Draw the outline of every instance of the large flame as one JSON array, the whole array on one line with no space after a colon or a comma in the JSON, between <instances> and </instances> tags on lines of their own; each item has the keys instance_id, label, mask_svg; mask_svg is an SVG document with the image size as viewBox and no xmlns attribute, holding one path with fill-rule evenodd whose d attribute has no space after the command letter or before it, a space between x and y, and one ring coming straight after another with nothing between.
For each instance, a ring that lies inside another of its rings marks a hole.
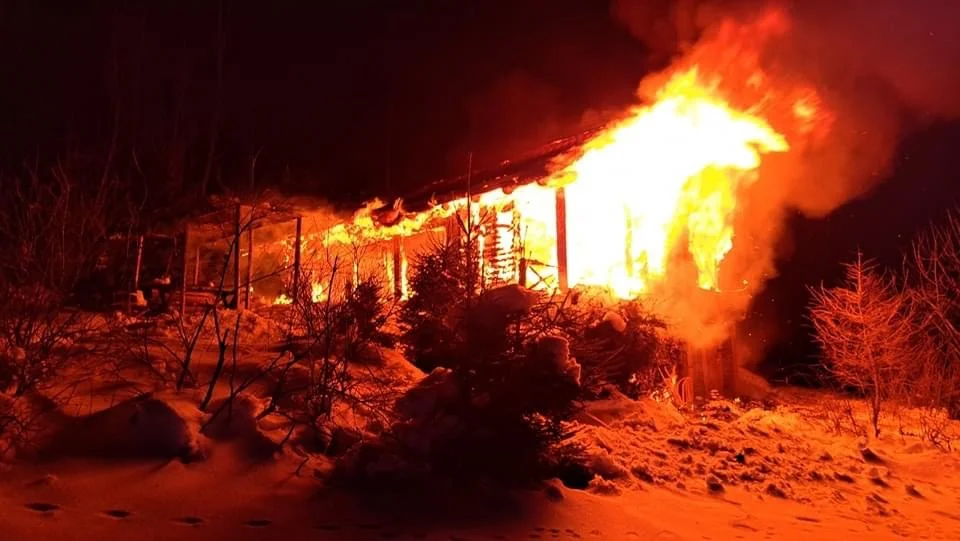
<instances>
[{"instance_id":1,"label":"large flame","mask_svg":"<svg viewBox=\"0 0 960 541\"><path fill-rule=\"evenodd\" d=\"M566 281L569 286L599 286L622 298L636 298L658 288L695 298L698 290L739 288L757 275L738 276L739 266L731 261L729 277L720 271L737 242L737 219L767 155L783 153L821 135L828 125L816 92L798 81L776 80L761 68L759 51L763 40L787 31L787 20L778 12L771 12L751 24L727 23L670 71L648 78L640 85L645 104L634 108L572 154L557 159L546 179L508 189L499 189L435 205L423 212L409 213L374 200L350 218L304 236L303 250L344 246L384 245L429 231L443 231L443 223L455 215L475 219L479 233L477 250L485 278L495 283L519 281L533 288L556 289L561 283L562 254L566 257ZM407 255L415 252L401 240L395 244L394 256L381 260L386 279L405 298ZM325 298L329 292L314 284L314 301ZM557 249L561 226L566 239L564 255ZM565 221L558 223L559 209L565 210ZM487 212L489 220L479 219L480 209ZM354 280L360 266L354 263Z\"/></svg>"},{"instance_id":2,"label":"large flame","mask_svg":"<svg viewBox=\"0 0 960 541\"><path fill-rule=\"evenodd\" d=\"M557 287L557 238L556 189L561 186L565 189L568 272L568 285L603 286L622 299L639 296L656 283L667 279L672 267L686 258L695 266L697 287L718 290L720 265L733 246L735 235L733 220L740 191L756 179L763 154L788 151L788 140L757 114L736 109L721 97L715 84L706 83L696 66L673 76L660 88L652 105L634 107L628 116L585 144L574 159L568 159L546 182L526 184L508 192L498 189L475 196L473 208L494 209L492 228L519 227L519 240L498 235L492 250L521 252L524 258L542 267L537 274L523 277L526 284L543 288ZM304 237L304 246L363 245L413 235L469 207L467 197L434 206L424 212L400 215L389 227L378 224L373 213L384 204L374 200L347 221ZM517 269L490 268L486 276L499 281L518 280ZM797 101L795 115L805 118L813 114L814 104ZM319 283L313 285L315 302L322 290ZM284 296L277 303L290 302Z\"/></svg>"},{"instance_id":3,"label":"large flame","mask_svg":"<svg viewBox=\"0 0 960 541\"><path fill-rule=\"evenodd\" d=\"M719 265L734 244L733 218L740 186L754 181L763 153L787 151L787 140L761 118L734 109L701 81L696 67L673 77L660 91L653 106L635 108L630 117L587 145L583 155L561 173L572 180L566 187L570 283L607 286L620 296L635 296L666 275L679 244L683 243L696 268L698 285L705 289L717 289Z\"/></svg>"}]
</instances>

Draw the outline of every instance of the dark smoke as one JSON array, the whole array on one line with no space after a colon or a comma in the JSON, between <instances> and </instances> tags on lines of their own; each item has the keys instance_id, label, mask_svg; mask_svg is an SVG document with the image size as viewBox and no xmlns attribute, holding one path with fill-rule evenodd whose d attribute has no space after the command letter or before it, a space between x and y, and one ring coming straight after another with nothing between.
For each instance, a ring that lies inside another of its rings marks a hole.
<instances>
[{"instance_id":1,"label":"dark smoke","mask_svg":"<svg viewBox=\"0 0 960 541\"><path fill-rule=\"evenodd\" d=\"M451 152L449 158L454 171L466 170L468 153L472 153L474 166L481 169L495 166L504 160L520 156L560 137L572 135L603 124L623 111L623 106L583 110L575 105L560 87L527 71L514 70L496 79L469 97L464 106L469 139Z\"/></svg>"}]
</instances>

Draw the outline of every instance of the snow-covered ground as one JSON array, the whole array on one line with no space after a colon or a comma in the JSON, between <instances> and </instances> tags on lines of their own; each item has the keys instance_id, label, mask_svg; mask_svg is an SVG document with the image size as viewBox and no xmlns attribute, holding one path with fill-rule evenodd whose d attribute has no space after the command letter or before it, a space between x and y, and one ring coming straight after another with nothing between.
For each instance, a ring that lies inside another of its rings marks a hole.
<instances>
[{"instance_id":1,"label":"snow-covered ground","mask_svg":"<svg viewBox=\"0 0 960 541\"><path fill-rule=\"evenodd\" d=\"M885 417L880 438L867 441L853 433L839 401L823 392L780 390L775 404L755 405L718 401L696 411L679 412L672 404L650 400L634 401L617 394L585 406L576 439L585 445L596 477L585 490L569 489L555 479L539 489L509 492L450 486L402 490L359 491L331 485L327 477L333 466L327 458L307 458L291 444L276 452L269 445L283 438L268 416L256 426L252 415L239 413L251 426L228 437L198 429L206 416L195 407L202 389L177 394L165 389L143 400L123 401L134 393L114 385L78 393L59 420L53 449L0 471L0 540L185 539L665 539L960 539L960 455L922 442L913 411L892 412ZM374 370L408 385L420 376L394 354ZM190 461L150 458L142 451L165 447L167 456L185 448ZM273 354L247 349L244 362L255 365ZM209 370L214 357L208 349L197 358L201 370Z\"/></svg>"}]
</instances>

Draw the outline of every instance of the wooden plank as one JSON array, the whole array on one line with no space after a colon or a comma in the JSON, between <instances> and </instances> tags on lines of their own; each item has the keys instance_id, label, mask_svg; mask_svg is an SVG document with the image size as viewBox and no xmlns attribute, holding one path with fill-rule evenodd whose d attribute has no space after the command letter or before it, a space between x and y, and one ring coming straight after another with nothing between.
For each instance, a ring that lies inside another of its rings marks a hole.
<instances>
[{"instance_id":1,"label":"wooden plank","mask_svg":"<svg viewBox=\"0 0 960 541\"><path fill-rule=\"evenodd\" d=\"M393 238L393 248L392 252L393 258L393 290L395 299L401 299L404 293L403 289L403 285L405 281L405 277L406 265L404 265L404 248L403 237L397 236Z\"/></svg>"},{"instance_id":2,"label":"wooden plank","mask_svg":"<svg viewBox=\"0 0 960 541\"><path fill-rule=\"evenodd\" d=\"M568 277L567 240L566 199L564 187L558 187L556 190L556 243L559 287L561 292L566 292L569 287Z\"/></svg>"},{"instance_id":3,"label":"wooden plank","mask_svg":"<svg viewBox=\"0 0 960 541\"><path fill-rule=\"evenodd\" d=\"M241 287L240 274L240 259L241 229L241 220L242 206L237 204L235 212L234 227L233 252L234 259L233 272L234 298L233 303L235 309L239 310L243 307L240 302L240 291Z\"/></svg>"},{"instance_id":4,"label":"wooden plank","mask_svg":"<svg viewBox=\"0 0 960 541\"><path fill-rule=\"evenodd\" d=\"M295 298L299 291L301 278L301 253L302 231L302 217L296 217L295 234L294 258L293 279L291 298Z\"/></svg>"},{"instance_id":5,"label":"wooden plank","mask_svg":"<svg viewBox=\"0 0 960 541\"><path fill-rule=\"evenodd\" d=\"M244 308L248 309L251 303L252 291L254 255L254 229L250 228L247 232L247 238L248 254L246 283L244 301Z\"/></svg>"},{"instance_id":6,"label":"wooden plank","mask_svg":"<svg viewBox=\"0 0 960 541\"><path fill-rule=\"evenodd\" d=\"M183 235L183 246L181 250L182 254L182 270L180 300L180 317L184 318L186 309L187 285L188 257L187 252L189 237L190 225L186 224ZM197 251L198 260L197 269L199 269L199 247Z\"/></svg>"}]
</instances>

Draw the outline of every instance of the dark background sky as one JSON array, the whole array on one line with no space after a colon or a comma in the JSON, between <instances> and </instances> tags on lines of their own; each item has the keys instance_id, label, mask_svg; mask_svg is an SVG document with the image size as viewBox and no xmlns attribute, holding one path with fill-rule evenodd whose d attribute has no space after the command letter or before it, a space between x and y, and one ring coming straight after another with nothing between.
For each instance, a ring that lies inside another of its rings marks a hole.
<instances>
[{"instance_id":1,"label":"dark background sky","mask_svg":"<svg viewBox=\"0 0 960 541\"><path fill-rule=\"evenodd\" d=\"M202 174L213 126L218 126L213 189L246 186L251 158L259 152L256 185L312 192L349 205L375 194L401 192L440 177L464 173L470 150L479 165L495 163L556 138L573 134L607 113L633 102L637 83L652 67L646 46L614 21L604 0L412 0L340 2L306 1L107 1L6 0L0 3L0 169L13 175L27 163L49 164L58 159L101 161L116 132L121 164L152 186L165 186L175 176L180 189L189 190ZM807 285L837 279L840 261L851 257L857 248L894 265L912 235L956 203L956 160L960 129L954 124L939 124L912 134L898 149L893 176L868 196L822 220L792 219L779 276L757 298L749 326L763 330L772 349L770 371L788 371L814 353L802 321Z\"/></svg>"},{"instance_id":2,"label":"dark background sky","mask_svg":"<svg viewBox=\"0 0 960 541\"><path fill-rule=\"evenodd\" d=\"M140 149L170 142L180 110L177 138L204 145L217 101L223 105L217 155L223 176L246 175L248 160L262 148L258 165L265 176L285 171L298 177L297 187L314 184L332 199L361 197L359 191L382 192L389 182L398 192L441 176L464 173L469 150L480 164L493 163L561 136L577 132L583 112L628 104L645 69L644 46L613 21L605 1L400 0L345 2L270 1L252 2L218 1L101 1L7 0L2 5L2 48L0 52L4 161L16 161L38 149L47 156L108 142L114 105L121 103L122 141L141 139ZM222 85L217 84L218 18L223 15Z\"/></svg>"}]
</instances>

